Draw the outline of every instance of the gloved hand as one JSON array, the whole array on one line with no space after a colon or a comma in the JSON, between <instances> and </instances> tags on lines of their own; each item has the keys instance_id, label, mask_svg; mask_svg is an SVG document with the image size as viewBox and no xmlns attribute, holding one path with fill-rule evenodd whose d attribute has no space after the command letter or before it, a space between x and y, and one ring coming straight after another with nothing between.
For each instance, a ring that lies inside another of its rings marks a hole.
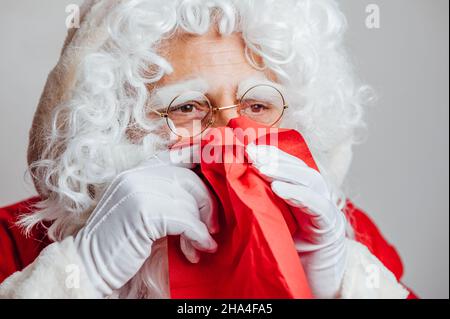
<instances>
[{"instance_id":1,"label":"gloved hand","mask_svg":"<svg viewBox=\"0 0 450 319\"><path fill-rule=\"evenodd\" d=\"M293 212L298 223L299 229L294 235L294 241L314 296L318 298L334 298L338 295L345 270L347 251L347 243L345 233L346 218L332 201L330 192L321 174L308 166L301 160L282 151L276 147L272 146L249 144L246 150L253 165L265 179L271 182L271 188L276 195L283 199L293 208Z\"/></svg>"},{"instance_id":2,"label":"gloved hand","mask_svg":"<svg viewBox=\"0 0 450 319\"><path fill-rule=\"evenodd\" d=\"M136 274L151 253L152 244L158 239L171 235L181 235L181 249L191 262L198 262L199 256L198 250L210 253L217 251L217 244L209 234L218 232L217 204L205 185L199 177L189 169L192 165L184 163L183 157L176 157L177 163L170 162L174 157L165 152L140 166L118 175L105 192L86 224L75 237L75 243L79 254L91 281L101 297L109 295L115 290L120 288Z\"/></svg>"}]
</instances>

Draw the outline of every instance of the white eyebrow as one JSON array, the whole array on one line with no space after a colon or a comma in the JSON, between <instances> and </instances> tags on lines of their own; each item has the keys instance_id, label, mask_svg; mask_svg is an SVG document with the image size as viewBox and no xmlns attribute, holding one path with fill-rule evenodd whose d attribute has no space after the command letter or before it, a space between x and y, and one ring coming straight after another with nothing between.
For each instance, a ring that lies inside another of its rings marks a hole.
<instances>
[{"instance_id":1,"label":"white eyebrow","mask_svg":"<svg viewBox=\"0 0 450 319\"><path fill-rule=\"evenodd\" d=\"M277 83L270 80L266 77L262 75L260 76L254 76L249 78L245 80L240 83L236 94L236 97L238 100L242 98L245 93L252 88L259 85L269 85L274 87L279 90L282 94L284 94L283 90L283 86Z\"/></svg>"},{"instance_id":2,"label":"white eyebrow","mask_svg":"<svg viewBox=\"0 0 450 319\"><path fill-rule=\"evenodd\" d=\"M159 109L169 106L173 99L185 92L190 91L198 92L206 95L209 89L208 82L202 78L195 78L159 87L154 88L151 94L150 101L151 108ZM236 94L237 101L251 88L258 85L270 85L276 88L283 93L283 87L279 84L270 80L263 75L253 76L244 80L239 85Z\"/></svg>"},{"instance_id":3,"label":"white eyebrow","mask_svg":"<svg viewBox=\"0 0 450 319\"><path fill-rule=\"evenodd\" d=\"M150 103L153 108L160 108L167 107L173 100L175 98L185 92L190 91L201 92L199 93L206 94L210 85L202 78L195 78L193 79L187 80L173 84L171 84L160 87L155 88L152 93L150 99Z\"/></svg>"}]
</instances>

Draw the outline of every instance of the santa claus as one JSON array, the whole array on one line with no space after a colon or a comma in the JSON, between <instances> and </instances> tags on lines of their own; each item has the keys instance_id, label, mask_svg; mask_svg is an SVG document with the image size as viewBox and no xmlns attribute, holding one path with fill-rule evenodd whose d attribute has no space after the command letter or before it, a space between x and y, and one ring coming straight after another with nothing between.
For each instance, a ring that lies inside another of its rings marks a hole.
<instances>
[{"instance_id":1,"label":"santa claus","mask_svg":"<svg viewBox=\"0 0 450 319\"><path fill-rule=\"evenodd\" d=\"M356 131L363 126L363 108L369 97L368 88L357 82L342 43L347 21L334 0L263 0L259 1L227 0L86 0L82 6L80 28L70 30L59 62L51 73L37 109L30 135L28 158L30 171L39 196L0 210L0 297L13 298L170 298L166 236L180 234L182 251L189 262L196 263L206 254L214 254L219 248L213 235L220 231L216 198L192 168L196 165L172 159L169 150L174 138L194 137L214 127L224 127L232 118L245 117L274 127L293 128L304 136L321 173L274 146L249 145L246 151L256 170L268 181L274 194L291 206L300 228L293 239L313 296L317 298L403 298L414 296L401 283L402 265L396 250L387 242L369 218L346 198L341 188L352 159L352 147L357 141ZM75 284L67 282L75 268L78 279Z\"/></svg>"}]
</instances>

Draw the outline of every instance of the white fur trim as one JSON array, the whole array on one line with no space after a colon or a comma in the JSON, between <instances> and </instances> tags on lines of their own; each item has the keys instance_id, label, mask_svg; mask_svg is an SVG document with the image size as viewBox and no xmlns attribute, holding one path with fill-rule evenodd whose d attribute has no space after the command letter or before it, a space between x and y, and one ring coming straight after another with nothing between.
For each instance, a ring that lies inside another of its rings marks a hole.
<instances>
[{"instance_id":1,"label":"white fur trim","mask_svg":"<svg viewBox=\"0 0 450 319\"><path fill-rule=\"evenodd\" d=\"M410 294L397 280L392 272L391 272L370 252L367 247L353 240L348 240L348 248L349 252L347 262L346 271L344 275L340 296L344 299L404 299Z\"/></svg>"},{"instance_id":2,"label":"white fur trim","mask_svg":"<svg viewBox=\"0 0 450 319\"><path fill-rule=\"evenodd\" d=\"M54 243L45 248L33 263L20 272L16 272L4 281L0 286L0 298L29 299L51 299L56 298L60 299L71 298L97 298L99 297L87 277L84 267L81 262L76 251L72 237L68 237L64 241Z\"/></svg>"}]
</instances>

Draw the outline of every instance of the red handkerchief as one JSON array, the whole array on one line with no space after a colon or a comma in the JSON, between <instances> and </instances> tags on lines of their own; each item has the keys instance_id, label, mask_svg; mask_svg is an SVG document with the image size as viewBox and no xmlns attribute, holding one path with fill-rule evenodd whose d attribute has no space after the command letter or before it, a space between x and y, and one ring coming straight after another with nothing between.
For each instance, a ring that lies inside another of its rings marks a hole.
<instances>
[{"instance_id":1,"label":"red handkerchief","mask_svg":"<svg viewBox=\"0 0 450 319\"><path fill-rule=\"evenodd\" d=\"M273 193L269 183L262 178L248 161L244 149L248 143L275 145L284 151L301 159L312 168L318 169L302 136L295 130L267 128L244 118L233 119L226 127L213 130L202 138L202 160L198 173L217 196L219 203L220 232L214 237L218 244L218 250L215 254L202 253L200 262L196 264L190 263L180 250L179 236L169 236L169 273L171 298L177 299L218 298L292 298L299 299L312 297L301 263L293 242L292 235L298 228L288 205Z\"/></svg>"}]
</instances>

